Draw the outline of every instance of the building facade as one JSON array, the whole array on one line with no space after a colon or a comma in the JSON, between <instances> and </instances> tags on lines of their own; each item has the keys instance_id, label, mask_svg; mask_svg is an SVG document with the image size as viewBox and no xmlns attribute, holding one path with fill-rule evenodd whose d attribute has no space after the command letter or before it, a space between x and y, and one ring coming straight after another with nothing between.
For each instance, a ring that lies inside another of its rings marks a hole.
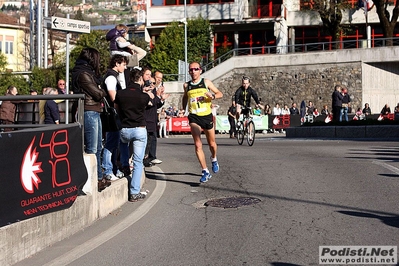
<instances>
[{"instance_id":1,"label":"building facade","mask_svg":"<svg viewBox=\"0 0 399 266\"><path fill-rule=\"evenodd\" d=\"M321 19L317 12L311 11L307 7L310 2L301 0L181 0L147 0L146 5L146 30L150 40L154 42L156 38L167 24L173 21L183 21L185 17L188 19L200 16L209 20L214 29L213 44L210 50L211 55L217 55L219 51L228 50L236 48L255 48L246 50L251 54L261 54L268 53L267 46L279 46L274 53L286 53L288 45L298 45L307 43L330 42L332 37L323 33ZM357 8L358 2L354 0L349 0L349 4L354 8L343 11L343 23L352 25L353 30L340 36L340 41L367 39L366 32L366 19L364 9ZM368 23L371 27L371 39L383 37L378 17L376 13L376 7L367 12ZM391 13L394 6L394 1L388 9ZM398 29L393 36L399 36Z\"/></svg>"},{"instance_id":2,"label":"building facade","mask_svg":"<svg viewBox=\"0 0 399 266\"><path fill-rule=\"evenodd\" d=\"M13 17L0 13L0 52L5 55L8 63L7 69L13 71L26 71L29 67L29 60L26 59L29 58L29 39L29 27L26 23L25 17L21 17L17 18Z\"/></svg>"}]
</instances>

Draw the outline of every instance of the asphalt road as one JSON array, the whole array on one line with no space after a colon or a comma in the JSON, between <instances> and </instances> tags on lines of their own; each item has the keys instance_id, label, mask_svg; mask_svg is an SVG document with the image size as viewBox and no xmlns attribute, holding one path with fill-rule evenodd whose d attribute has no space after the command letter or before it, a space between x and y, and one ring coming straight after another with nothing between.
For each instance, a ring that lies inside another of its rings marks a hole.
<instances>
[{"instance_id":1,"label":"asphalt road","mask_svg":"<svg viewBox=\"0 0 399 266\"><path fill-rule=\"evenodd\" d=\"M158 139L158 158L164 162L156 167L146 169L147 181L144 187L150 191L148 198L139 203L128 203L75 236L61 242L16 265L226 265L319 265L319 246L333 245L338 246L348 245L365 246L398 245L399 233L399 146L397 142L352 141L332 140L292 140L284 138L272 138L263 136L256 139L254 146L250 147L245 143L240 147L234 139L218 136L218 157L221 170L207 183L199 185L201 170L194 153L191 137L172 137L168 139ZM205 206L205 203L223 203L228 197L234 197L230 202L238 197L248 197L261 202L235 208L228 208ZM209 159L208 145L203 146Z\"/></svg>"}]
</instances>

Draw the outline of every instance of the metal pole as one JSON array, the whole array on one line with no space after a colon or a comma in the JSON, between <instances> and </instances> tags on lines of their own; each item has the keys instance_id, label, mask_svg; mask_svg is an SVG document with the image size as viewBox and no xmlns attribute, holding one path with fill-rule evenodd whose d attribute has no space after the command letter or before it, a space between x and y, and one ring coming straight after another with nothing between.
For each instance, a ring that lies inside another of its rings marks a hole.
<instances>
[{"instance_id":1,"label":"metal pole","mask_svg":"<svg viewBox=\"0 0 399 266\"><path fill-rule=\"evenodd\" d=\"M29 55L30 61L30 69L32 69L34 67L35 63L35 38L34 40L35 32L35 22L34 24L35 18L35 11L34 13L35 7L34 9L35 4L33 0L30 0L30 23L31 21L30 28L30 57ZM36 22L37 24L37 21Z\"/></svg>"},{"instance_id":2,"label":"metal pole","mask_svg":"<svg viewBox=\"0 0 399 266\"><path fill-rule=\"evenodd\" d=\"M44 68L46 68L47 70L48 64L48 30L46 26L44 29L43 45L44 59ZM44 5L44 18L47 18L48 16L48 0L45 0Z\"/></svg>"},{"instance_id":3,"label":"metal pole","mask_svg":"<svg viewBox=\"0 0 399 266\"><path fill-rule=\"evenodd\" d=\"M188 73L188 69L187 46L187 7L186 0L184 0L184 36L185 60L185 78L184 82L187 82L188 78L187 71Z\"/></svg>"},{"instance_id":4,"label":"metal pole","mask_svg":"<svg viewBox=\"0 0 399 266\"><path fill-rule=\"evenodd\" d=\"M43 49L42 42L42 11L41 0L37 0L37 20L36 18L37 26L37 30L36 34L37 42L37 65L38 67L42 67L42 47Z\"/></svg>"},{"instance_id":5,"label":"metal pole","mask_svg":"<svg viewBox=\"0 0 399 266\"><path fill-rule=\"evenodd\" d=\"M66 71L65 82L66 94L69 94L69 48L70 36L69 32L66 32ZM69 100L66 100L65 114L65 123L68 124L69 122ZM70 17L70 16L71 15L67 14L67 19L71 18Z\"/></svg>"}]
</instances>

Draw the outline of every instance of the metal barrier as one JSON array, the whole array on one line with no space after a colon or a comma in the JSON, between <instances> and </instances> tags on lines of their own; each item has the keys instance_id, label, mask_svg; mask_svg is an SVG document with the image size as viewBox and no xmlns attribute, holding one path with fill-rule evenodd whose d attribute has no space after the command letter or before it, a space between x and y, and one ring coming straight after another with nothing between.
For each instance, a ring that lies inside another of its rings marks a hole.
<instances>
[{"instance_id":1,"label":"metal barrier","mask_svg":"<svg viewBox=\"0 0 399 266\"><path fill-rule=\"evenodd\" d=\"M62 100L62 102L58 103L60 114L60 123L67 124L71 122L75 122L83 125L84 98L84 94L62 94L58 95L33 95L0 96L0 101L9 101L16 102L15 122L14 124L8 125L0 124L0 130L7 128L14 128L15 130L50 126L45 124L40 124L40 115L39 104L40 100ZM74 109L73 106L76 106L76 114ZM67 117L69 121L66 121Z\"/></svg>"}]
</instances>

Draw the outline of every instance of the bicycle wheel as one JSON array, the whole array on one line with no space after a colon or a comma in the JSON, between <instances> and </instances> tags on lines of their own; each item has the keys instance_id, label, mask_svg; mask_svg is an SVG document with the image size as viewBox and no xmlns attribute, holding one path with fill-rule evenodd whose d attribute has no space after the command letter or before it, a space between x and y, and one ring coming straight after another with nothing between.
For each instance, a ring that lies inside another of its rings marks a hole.
<instances>
[{"instance_id":1,"label":"bicycle wheel","mask_svg":"<svg viewBox=\"0 0 399 266\"><path fill-rule=\"evenodd\" d=\"M247 134L247 142L249 146L252 146L254 144L255 136L255 126L253 122L254 121L249 121L246 128Z\"/></svg>"},{"instance_id":2,"label":"bicycle wheel","mask_svg":"<svg viewBox=\"0 0 399 266\"><path fill-rule=\"evenodd\" d=\"M244 138L244 132L245 134L244 129L242 121L238 126L237 124L237 140L239 145L242 145Z\"/></svg>"}]
</instances>

